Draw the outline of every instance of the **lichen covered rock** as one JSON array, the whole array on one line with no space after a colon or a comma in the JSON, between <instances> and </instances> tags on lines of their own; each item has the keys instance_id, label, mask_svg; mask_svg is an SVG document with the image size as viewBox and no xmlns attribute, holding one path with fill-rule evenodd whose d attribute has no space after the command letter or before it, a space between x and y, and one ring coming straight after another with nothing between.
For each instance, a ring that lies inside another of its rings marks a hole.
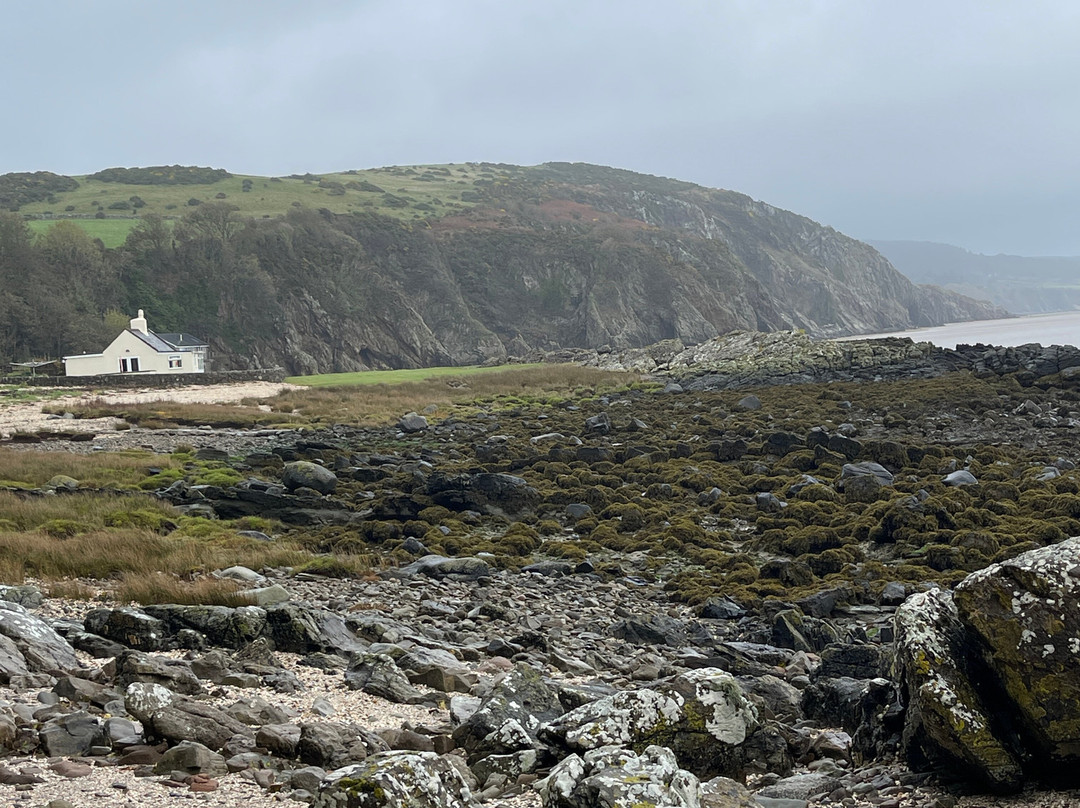
<instances>
[{"instance_id":1,"label":"lichen covered rock","mask_svg":"<svg viewBox=\"0 0 1080 808\"><path fill-rule=\"evenodd\" d=\"M682 674L653 688L621 692L578 707L544 726L540 734L543 739L574 752L581 752L606 746L621 746L640 751L653 744L663 745L674 751L682 766L701 776L728 775L737 771L741 759L736 750L758 726L757 712L733 676L719 669L704 668Z\"/></svg>"},{"instance_id":2,"label":"lichen covered rock","mask_svg":"<svg viewBox=\"0 0 1080 808\"><path fill-rule=\"evenodd\" d=\"M935 589L909 597L895 613L896 664L907 705L903 741L910 762L956 763L971 776L996 790L1012 790L1020 785L1022 774L1019 762L994 734L989 713L965 668L965 657L970 653L951 593Z\"/></svg>"},{"instance_id":3,"label":"lichen covered rock","mask_svg":"<svg viewBox=\"0 0 1080 808\"><path fill-rule=\"evenodd\" d=\"M969 575L955 590L955 599L960 618L976 633L1015 708L1024 729L1037 746L1033 751L1036 764L1061 771L1060 764L1080 760L1080 623L1080 537L1034 550Z\"/></svg>"},{"instance_id":4,"label":"lichen covered rock","mask_svg":"<svg viewBox=\"0 0 1080 808\"><path fill-rule=\"evenodd\" d=\"M697 808L700 804L700 781L692 773L680 768L674 754L669 749L659 746L648 746L639 754L614 745L586 751L583 756L572 755L561 761L537 787L544 808L640 808L644 806L669 806L673 808Z\"/></svg>"},{"instance_id":5,"label":"lichen covered rock","mask_svg":"<svg viewBox=\"0 0 1080 808\"><path fill-rule=\"evenodd\" d=\"M330 772L312 804L314 808L455 808L476 808L476 802L463 776L449 756L439 756L430 752L393 751L376 754L359 763Z\"/></svg>"}]
</instances>

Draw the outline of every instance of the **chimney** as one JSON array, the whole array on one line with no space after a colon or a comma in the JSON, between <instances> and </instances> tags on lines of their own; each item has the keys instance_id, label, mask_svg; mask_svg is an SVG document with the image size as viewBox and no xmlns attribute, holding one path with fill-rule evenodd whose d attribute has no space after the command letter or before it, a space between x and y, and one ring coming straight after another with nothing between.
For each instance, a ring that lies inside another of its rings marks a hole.
<instances>
[{"instance_id":1,"label":"chimney","mask_svg":"<svg viewBox=\"0 0 1080 808\"><path fill-rule=\"evenodd\" d=\"M148 333L147 326L147 322L144 316L144 312L140 309L136 318L133 318L130 322L130 329L134 331L138 331L144 334Z\"/></svg>"}]
</instances>

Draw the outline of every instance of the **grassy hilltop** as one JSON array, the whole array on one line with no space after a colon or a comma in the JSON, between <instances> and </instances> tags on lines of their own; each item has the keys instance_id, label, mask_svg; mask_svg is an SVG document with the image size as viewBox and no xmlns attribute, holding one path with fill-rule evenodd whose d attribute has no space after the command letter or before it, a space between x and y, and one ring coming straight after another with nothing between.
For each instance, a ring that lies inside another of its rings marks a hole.
<instances>
[{"instance_id":1,"label":"grassy hilltop","mask_svg":"<svg viewBox=\"0 0 1080 808\"><path fill-rule=\"evenodd\" d=\"M470 163L438 166L401 166L331 173L271 177L229 174L206 181L148 184L100 179L109 171L69 178L79 185L71 190L55 190L46 198L17 205L35 232L46 232L57 219L70 219L108 247L120 246L141 217L153 212L168 219L178 219L202 203L224 201L236 207L239 216L269 218L299 207L323 209L339 214L368 210L403 220L439 217L474 206L481 199L477 189L508 178L518 167ZM138 173L154 169L132 169Z\"/></svg>"}]
</instances>

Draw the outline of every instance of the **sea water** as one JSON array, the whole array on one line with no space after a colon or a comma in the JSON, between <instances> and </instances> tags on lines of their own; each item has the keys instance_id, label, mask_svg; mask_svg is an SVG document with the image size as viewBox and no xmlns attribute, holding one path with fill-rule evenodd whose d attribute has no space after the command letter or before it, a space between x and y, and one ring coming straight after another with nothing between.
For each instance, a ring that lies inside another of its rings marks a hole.
<instances>
[{"instance_id":1,"label":"sea water","mask_svg":"<svg viewBox=\"0 0 1080 808\"><path fill-rule=\"evenodd\" d=\"M917 342L926 341L943 348L954 348L960 344L974 344L978 343L1002 346L1015 346L1032 343L1045 345L1080 345L1080 311L1068 311L999 319L951 323L940 326L877 334L855 335L841 339L863 339L899 336L908 337Z\"/></svg>"}]
</instances>

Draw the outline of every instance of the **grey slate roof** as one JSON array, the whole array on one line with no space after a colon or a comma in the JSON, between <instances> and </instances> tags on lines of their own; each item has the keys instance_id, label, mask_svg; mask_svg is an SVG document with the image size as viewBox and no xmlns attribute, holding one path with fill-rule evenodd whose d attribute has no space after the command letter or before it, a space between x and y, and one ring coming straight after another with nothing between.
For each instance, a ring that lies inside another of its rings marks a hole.
<instances>
[{"instance_id":1,"label":"grey slate roof","mask_svg":"<svg viewBox=\"0 0 1080 808\"><path fill-rule=\"evenodd\" d=\"M129 331L156 351L160 353L169 353L177 350L173 345L163 340L156 334L152 332L144 333L140 331L129 329Z\"/></svg>"},{"instance_id":2,"label":"grey slate roof","mask_svg":"<svg viewBox=\"0 0 1080 808\"><path fill-rule=\"evenodd\" d=\"M187 350L197 347L209 347L205 341L186 333L160 333L155 335L176 349Z\"/></svg>"}]
</instances>

